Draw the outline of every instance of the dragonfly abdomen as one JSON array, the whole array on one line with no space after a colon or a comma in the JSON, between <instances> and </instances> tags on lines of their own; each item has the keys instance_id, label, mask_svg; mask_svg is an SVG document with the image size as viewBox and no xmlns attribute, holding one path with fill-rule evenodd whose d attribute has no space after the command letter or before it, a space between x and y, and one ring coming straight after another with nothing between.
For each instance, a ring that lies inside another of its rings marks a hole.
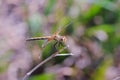
<instances>
[{"instance_id":1,"label":"dragonfly abdomen","mask_svg":"<svg viewBox=\"0 0 120 80\"><path fill-rule=\"evenodd\" d=\"M25 41L29 41L38 40L45 40L49 38L43 37L35 37L33 38L29 38Z\"/></svg>"}]
</instances>

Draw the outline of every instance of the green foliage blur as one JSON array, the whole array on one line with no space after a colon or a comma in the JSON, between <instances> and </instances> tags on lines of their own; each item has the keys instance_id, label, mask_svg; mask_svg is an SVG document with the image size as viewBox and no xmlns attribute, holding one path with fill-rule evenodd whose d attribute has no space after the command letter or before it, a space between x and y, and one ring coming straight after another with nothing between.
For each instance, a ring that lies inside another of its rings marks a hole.
<instances>
[{"instance_id":1,"label":"green foliage blur","mask_svg":"<svg viewBox=\"0 0 120 80\"><path fill-rule=\"evenodd\" d=\"M32 37L44 36L49 36L55 33L56 32L61 31L60 35L66 36L68 40L64 46L57 46L57 48L54 47L54 45L55 41L53 41L49 42L45 48L41 47L44 42L45 41L33 41L25 43L27 47L27 49L32 57L33 62L30 66L30 69L47 58L52 54L61 49L66 45L68 45L71 47L59 54L69 53L71 52L76 55L74 56L65 56L57 57L53 59L46 63L34 72L31 75L29 80L113 80L114 75L111 79L110 73L106 76L108 69L112 67L116 69L120 69L120 52L119 48L120 44L120 7L119 9L120 1L118 0L44 0L39 0L35 2L31 0L32 1L27 3L27 0L23 0L23 4L21 1L20 6L24 7L21 9L26 12L22 13L17 13L20 14L25 15L23 22L25 22L28 30L26 31L26 35L24 35L25 38ZM18 49L16 50L11 50L7 51L5 55L1 56L0 57L0 73L6 72L8 67L10 63L8 57L12 58L11 57L13 52L19 52ZM82 50L80 54L76 54L78 50ZM36 53L38 52L37 56L33 54ZM36 59L36 57L38 57L41 59ZM2 41L0 41L0 44L2 44ZM14 15L13 17L17 20ZM9 63L7 63L3 62L5 61ZM112 71L111 74L112 76Z\"/></svg>"},{"instance_id":2,"label":"green foliage blur","mask_svg":"<svg viewBox=\"0 0 120 80\"><path fill-rule=\"evenodd\" d=\"M119 5L120 3L117 3L117 0L87 0L83 1L75 0L58 1L52 0L48 0L48 1L44 9L44 15L47 16L55 16L55 23L53 19L53 21L51 30L50 34L51 34L59 30L59 26L62 30L62 35L70 36L74 36L77 37L78 42L76 43L81 44L83 41L83 43L87 40L97 43L101 48L103 52L104 58L100 64L98 61L98 64L94 71L90 77L89 79L83 79L86 80L105 80L105 73L108 67L109 68L113 63L113 57L115 49L119 46L120 41L120 37L119 33L120 29L119 19L120 21L119 10ZM44 59L51 55L55 51L52 46L54 42L53 43L49 43L49 44L43 51L43 59ZM42 20L39 20L39 23L35 22L36 19L33 19L38 17L33 16L33 18L30 18L31 23L30 21L29 25L31 26L31 31L38 32L36 31L40 28L40 24L37 28L38 24L42 23ZM54 76L50 76L47 79L48 75L44 75L43 77L43 74L39 76L33 76L33 79L31 77L31 80L53 80L51 78ZM57 57L59 58L53 59L56 60L52 63L56 64L55 63L59 64L63 62L66 57L65 58L61 58ZM76 31L79 27L83 28L84 29L83 33L79 35ZM71 23L70 25L66 27L65 25ZM37 33L33 36L38 36ZM41 18L39 16L39 19L43 19ZM66 4L61 4L64 3ZM59 5L61 6L56 6ZM89 72L88 74L90 75ZM109 59L108 57L109 55ZM80 80L82 80L81 78ZM32 26L33 25L35 26ZM49 65L49 62L48 63Z\"/></svg>"}]
</instances>

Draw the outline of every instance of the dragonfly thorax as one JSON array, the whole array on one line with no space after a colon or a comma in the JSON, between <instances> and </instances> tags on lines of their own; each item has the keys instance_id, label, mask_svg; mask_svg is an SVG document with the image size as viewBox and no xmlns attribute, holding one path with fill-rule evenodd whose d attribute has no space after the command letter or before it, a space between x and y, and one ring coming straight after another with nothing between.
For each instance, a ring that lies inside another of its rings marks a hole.
<instances>
[{"instance_id":1,"label":"dragonfly thorax","mask_svg":"<svg viewBox=\"0 0 120 80\"><path fill-rule=\"evenodd\" d=\"M64 36L56 35L54 39L55 40L59 42L65 42L66 41L66 37Z\"/></svg>"}]
</instances>

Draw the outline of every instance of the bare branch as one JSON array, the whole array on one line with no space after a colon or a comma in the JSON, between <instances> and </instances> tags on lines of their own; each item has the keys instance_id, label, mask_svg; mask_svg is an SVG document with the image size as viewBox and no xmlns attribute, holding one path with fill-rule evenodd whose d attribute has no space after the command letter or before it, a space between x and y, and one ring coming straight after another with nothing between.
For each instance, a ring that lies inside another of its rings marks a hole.
<instances>
[{"instance_id":1,"label":"bare branch","mask_svg":"<svg viewBox=\"0 0 120 80\"><path fill-rule=\"evenodd\" d=\"M72 53L66 53L62 54L58 54L54 55L57 57L58 56L72 56L74 54Z\"/></svg>"},{"instance_id":2,"label":"bare branch","mask_svg":"<svg viewBox=\"0 0 120 80\"><path fill-rule=\"evenodd\" d=\"M27 80L32 73L42 65L47 62L53 58L57 56L65 56L74 55L72 54L58 54L63 51L68 47L65 47L63 48L59 51L56 52L43 61L36 66L31 70L24 76L23 80Z\"/></svg>"}]
</instances>

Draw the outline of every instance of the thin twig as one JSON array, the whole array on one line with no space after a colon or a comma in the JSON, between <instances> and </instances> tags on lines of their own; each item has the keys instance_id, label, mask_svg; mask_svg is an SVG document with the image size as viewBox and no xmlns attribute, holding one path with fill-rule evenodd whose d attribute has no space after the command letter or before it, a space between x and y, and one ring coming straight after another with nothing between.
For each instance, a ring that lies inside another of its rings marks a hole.
<instances>
[{"instance_id":1,"label":"thin twig","mask_svg":"<svg viewBox=\"0 0 120 80\"><path fill-rule=\"evenodd\" d=\"M71 55L72 57L73 53L65 53L63 54L58 54L54 55L57 57L58 56L70 56Z\"/></svg>"},{"instance_id":2,"label":"thin twig","mask_svg":"<svg viewBox=\"0 0 120 80\"><path fill-rule=\"evenodd\" d=\"M34 68L31 70L24 76L23 80L27 80L29 77L35 70L38 69L39 67L53 58L57 56L67 56L72 54L65 54L63 55L63 54L59 54L61 52L66 49L67 47L62 48L60 51L58 51L53 54L50 56L48 58L41 62L41 63L39 63L37 66L34 67ZM58 54L59 54L59 55Z\"/></svg>"}]
</instances>

